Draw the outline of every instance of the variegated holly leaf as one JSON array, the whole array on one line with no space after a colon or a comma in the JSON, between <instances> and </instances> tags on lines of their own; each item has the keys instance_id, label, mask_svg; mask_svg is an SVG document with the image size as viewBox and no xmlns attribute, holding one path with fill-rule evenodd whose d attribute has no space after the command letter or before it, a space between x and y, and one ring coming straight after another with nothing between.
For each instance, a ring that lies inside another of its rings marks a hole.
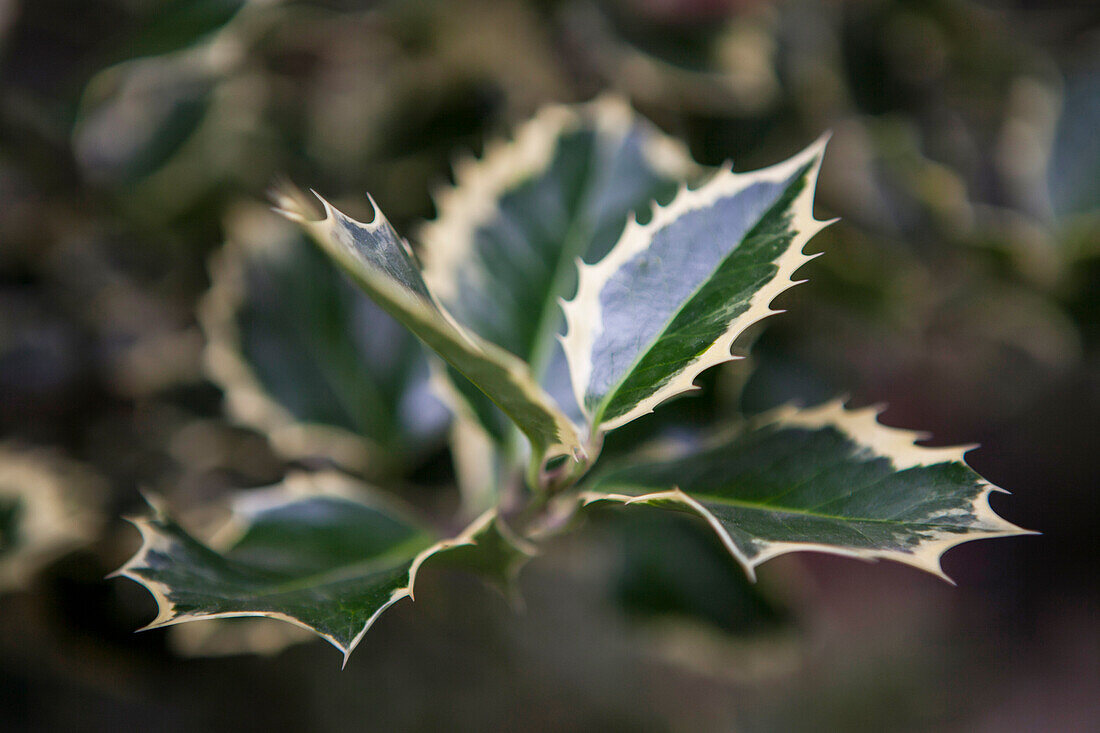
<instances>
[{"instance_id":1,"label":"variegated holly leaf","mask_svg":"<svg viewBox=\"0 0 1100 733\"><path fill-rule=\"evenodd\" d=\"M315 219L305 196L284 190L275 194L281 213L300 224L379 306L403 324L487 395L526 435L532 446L531 475L537 475L549 460L564 456L578 464L584 461L584 449L576 427L540 386L526 364L513 354L481 338L458 323L439 304L425 283L418 264L407 242L400 237L375 204L375 219L367 225L351 219L319 197L326 213L323 219Z\"/></svg>"},{"instance_id":2,"label":"variegated holly leaf","mask_svg":"<svg viewBox=\"0 0 1100 733\"><path fill-rule=\"evenodd\" d=\"M227 409L234 418L267 434L278 451L293 458L321 455L358 469L401 469L409 458L437 445L447 419L446 409L432 395L426 358L417 339L345 279L333 263L296 228L259 207L244 207L233 212L226 220L227 243L211 262L211 286L198 311L208 342L204 360L209 374L225 390Z\"/></svg>"},{"instance_id":3,"label":"variegated holly leaf","mask_svg":"<svg viewBox=\"0 0 1100 733\"><path fill-rule=\"evenodd\" d=\"M480 159L464 158L455 165L455 184L434 192L438 218L425 224L419 233L425 280L444 306L472 331L527 361L541 380L553 361L562 320L558 299L571 296L576 288L576 259L597 260L605 255L620 235L629 215L659 198L668 200L679 184L699 170L683 146L635 114L625 101L610 96L583 105L546 107L516 131L511 139L491 142Z\"/></svg>"},{"instance_id":4,"label":"variegated holly leaf","mask_svg":"<svg viewBox=\"0 0 1100 733\"><path fill-rule=\"evenodd\" d=\"M417 572L426 560L462 549L467 555L464 562L493 581L510 576L527 550L519 547L511 554L497 529L496 514L487 512L459 536L446 540L346 477L335 474L293 477L273 488L249 492L234 502L232 520L210 544L226 548L220 551L198 541L157 505L152 516L132 520L142 534L143 546L115 575L127 577L147 587L158 603L158 614L147 630L188 621L242 617L270 617L303 627L323 637L348 656L381 613L401 599L413 596ZM487 553L470 552L484 540Z\"/></svg>"},{"instance_id":5,"label":"variegated holly leaf","mask_svg":"<svg viewBox=\"0 0 1100 733\"><path fill-rule=\"evenodd\" d=\"M568 369L558 340L563 324L559 300L576 292L576 259L594 261L605 255L620 235L629 215L650 205L655 199L668 200L682 181L700 172L683 145L637 115L621 98L605 96L584 105L544 107L509 138L489 142L481 158L464 157L455 164L455 183L433 192L438 217L424 224L418 234L425 281L447 310L472 331L529 362L534 376L572 418L581 420L569 383ZM478 426L507 453L512 430L493 405L466 380L451 372L447 394L458 413L470 420L459 427L465 435Z\"/></svg>"},{"instance_id":6,"label":"variegated holly leaf","mask_svg":"<svg viewBox=\"0 0 1100 733\"><path fill-rule=\"evenodd\" d=\"M587 502L605 500L658 505L693 512L705 519L752 578L755 566L777 555L797 551L816 551L869 559L884 558L909 564L947 579L940 566L941 554L960 543L984 538L1030 534L998 516L989 505L989 495L997 489L968 467L963 457L967 447L927 448L913 442L927 436L878 424L875 409L848 410L837 400L812 409L785 408L748 423L710 449L670 460L642 463L612 471L595 479L586 496Z\"/></svg>"},{"instance_id":7,"label":"variegated holly leaf","mask_svg":"<svg viewBox=\"0 0 1100 733\"><path fill-rule=\"evenodd\" d=\"M726 168L696 190L683 189L669 205L656 208L649 223L630 222L612 251L595 265L581 264L577 297L563 305L568 329L563 341L576 399L584 411L590 432L598 435L651 412L661 402L694 388L693 381L705 369L733 358L730 352L734 341L751 325L772 314L771 300L794 284L792 274L811 258L802 252L809 239L827 224L813 217L814 188L825 144L823 139L790 160L770 168L740 175Z\"/></svg>"},{"instance_id":8,"label":"variegated holly leaf","mask_svg":"<svg viewBox=\"0 0 1100 733\"><path fill-rule=\"evenodd\" d=\"M155 174L180 153L201 128L213 108L219 82L233 66L236 57L231 44L211 41L163 55L137 58L110 67L94 76L84 91L73 132L73 148L77 163L91 180L103 184L133 186Z\"/></svg>"}]
</instances>

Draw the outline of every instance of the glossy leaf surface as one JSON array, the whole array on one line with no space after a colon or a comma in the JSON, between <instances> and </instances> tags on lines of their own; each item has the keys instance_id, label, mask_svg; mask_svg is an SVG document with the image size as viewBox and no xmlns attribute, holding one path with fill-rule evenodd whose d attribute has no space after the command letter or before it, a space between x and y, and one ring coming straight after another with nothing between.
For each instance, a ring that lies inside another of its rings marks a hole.
<instances>
[{"instance_id":1,"label":"glossy leaf surface","mask_svg":"<svg viewBox=\"0 0 1100 733\"><path fill-rule=\"evenodd\" d=\"M694 379L705 369L733 358L730 351L736 338L754 323L776 312L769 307L773 298L793 285L792 274L809 259L802 247L826 224L813 218L813 193L824 147L823 140L785 163L749 174L735 174L726 168L696 190L683 189L668 206L656 208L648 224L630 223L609 255L593 265L581 265L577 297L564 305L568 331L563 341L577 401L584 409L590 432L606 432L651 412L659 403L693 388Z\"/></svg>"},{"instance_id":2,"label":"glossy leaf surface","mask_svg":"<svg viewBox=\"0 0 1100 733\"><path fill-rule=\"evenodd\" d=\"M158 616L146 629L203 619L261 616L286 621L317 633L345 653L345 660L380 614L397 601L413 595L416 575L422 563L440 553L475 545L481 536L490 536L492 548L487 560L473 552L474 566L494 579L505 573L491 567L497 559L513 560L494 540L495 514L486 514L455 539L445 540L345 478L330 474L294 477L273 488L245 493L234 503L233 518L220 541L228 548L220 552L200 542L159 508L152 516L133 520L144 538L140 550L116 573L145 585L158 602Z\"/></svg>"},{"instance_id":3,"label":"glossy leaf surface","mask_svg":"<svg viewBox=\"0 0 1100 733\"><path fill-rule=\"evenodd\" d=\"M400 237L376 206L374 222L364 224L347 217L322 199L326 217L318 221L312 218L309 205L300 194L282 193L277 199L283 213L300 224L376 303L415 334L486 394L527 436L533 446L533 465L537 471L551 458L564 455L577 460L582 458L583 448L575 426L538 384L527 365L517 357L468 331L441 308L426 284L408 243Z\"/></svg>"},{"instance_id":4,"label":"glossy leaf surface","mask_svg":"<svg viewBox=\"0 0 1100 733\"><path fill-rule=\"evenodd\" d=\"M783 409L746 425L711 448L672 460L642 463L612 471L596 479L586 499L653 504L695 513L705 519L751 576L758 564L783 553L810 550L870 559L883 558L906 563L946 578L939 564L943 553L960 542L1028 533L999 517L988 504L989 495L998 490L967 466L963 456L967 448L928 448L914 445L920 434L879 425L874 409L846 410L840 402L833 402L808 410Z\"/></svg>"}]
</instances>

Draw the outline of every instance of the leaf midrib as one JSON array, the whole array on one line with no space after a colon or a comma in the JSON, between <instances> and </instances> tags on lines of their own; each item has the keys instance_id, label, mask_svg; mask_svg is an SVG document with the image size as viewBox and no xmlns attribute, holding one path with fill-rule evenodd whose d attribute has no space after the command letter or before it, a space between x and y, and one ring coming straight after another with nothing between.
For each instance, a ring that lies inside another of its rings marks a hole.
<instances>
[{"instance_id":1,"label":"leaf midrib","mask_svg":"<svg viewBox=\"0 0 1100 733\"><path fill-rule=\"evenodd\" d=\"M656 335L637 356L624 372L622 377L609 389L598 403L597 409L594 413L590 428L594 431L603 423L606 410L633 373L645 359L664 338L681 313L691 304L723 268L727 261L739 251L741 244L752 235L764 220L768 218L779 205L787 191L805 176L810 169L807 165L799 175L793 178L774 204L767 209L719 262L706 278L701 279L697 286L670 315ZM671 375L661 383L658 388L666 383L684 370L680 370ZM727 326L723 334L728 332L729 328L743 313L734 317ZM712 342L694 357L696 358L707 351L716 342Z\"/></svg>"},{"instance_id":2,"label":"leaf midrib","mask_svg":"<svg viewBox=\"0 0 1100 733\"><path fill-rule=\"evenodd\" d=\"M581 183L570 203L569 210L573 213L565 233L549 286L542 303L528 360L535 379L541 384L551 361L552 349L561 320L559 297L565 297L564 284L570 275L576 258L580 257L591 240L593 232L590 212L584 204L590 199L590 193L599 177L598 169L593 160L600 153L599 134L595 133L591 142L591 153L585 158L585 168ZM560 147L563 138L559 138L556 144Z\"/></svg>"},{"instance_id":3,"label":"leaf midrib","mask_svg":"<svg viewBox=\"0 0 1100 733\"><path fill-rule=\"evenodd\" d=\"M701 503L706 502L725 505L743 509L773 513L790 514L847 523L860 522L865 523L884 524L894 526L912 526L960 529L962 525L938 522L924 522L912 520L902 520L847 516L821 513L805 509L779 507L762 503L717 496L708 494L684 492L690 498ZM638 486L634 488L651 488Z\"/></svg>"},{"instance_id":4,"label":"leaf midrib","mask_svg":"<svg viewBox=\"0 0 1100 733\"><path fill-rule=\"evenodd\" d=\"M390 569L394 569L405 563L411 563L415 556L432 545L431 540L426 535L418 534L379 555L335 568L299 578L295 578L251 592L249 596L257 598L283 594L330 585Z\"/></svg>"}]
</instances>

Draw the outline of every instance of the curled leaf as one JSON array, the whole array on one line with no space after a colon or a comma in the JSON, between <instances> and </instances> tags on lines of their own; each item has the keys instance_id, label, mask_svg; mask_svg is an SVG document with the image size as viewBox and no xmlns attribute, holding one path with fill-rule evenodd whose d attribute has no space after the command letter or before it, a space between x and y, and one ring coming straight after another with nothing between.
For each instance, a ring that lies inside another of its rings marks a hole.
<instances>
[{"instance_id":1,"label":"curled leaf","mask_svg":"<svg viewBox=\"0 0 1100 733\"><path fill-rule=\"evenodd\" d=\"M562 456L579 463L585 459L585 453L576 427L543 390L522 360L501 348L478 337L456 322L438 303L426 284L408 243L400 237L376 206L374 221L365 224L351 219L320 198L325 214L324 219L314 219L308 202L300 194L285 191L276 194L281 213L300 224L379 306L403 324L474 384L514 421L531 442L533 472L539 472L548 460Z\"/></svg>"}]
</instances>

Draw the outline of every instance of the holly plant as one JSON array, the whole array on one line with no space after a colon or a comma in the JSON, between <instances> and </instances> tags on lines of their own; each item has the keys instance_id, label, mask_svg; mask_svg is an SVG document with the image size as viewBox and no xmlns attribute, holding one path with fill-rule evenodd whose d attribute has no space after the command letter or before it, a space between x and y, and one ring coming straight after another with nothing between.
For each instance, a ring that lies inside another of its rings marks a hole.
<instances>
[{"instance_id":1,"label":"holly plant","mask_svg":"<svg viewBox=\"0 0 1100 733\"><path fill-rule=\"evenodd\" d=\"M154 501L153 515L134 520L145 541L119 573L148 587L160 606L152 627L223 617L262 616L280 619L316 632L348 655L386 607L414 594L418 570L428 562L462 567L509 591L519 569L547 539L573 527L592 505L648 506L689 515L715 535L751 578L762 561L798 550L899 561L944 577L939 558L951 547L970 540L1026 533L995 514L987 501L995 488L965 464L965 448L923 448L920 434L880 425L874 409L849 409L839 400L803 410L790 405L751 418L730 414L707 434L620 449L600 461L606 437L695 387L702 372L735 358L730 351L751 326L778 312L770 306L811 258L804 247L828 223L813 217L814 191L826 144L824 138L783 163L748 173L698 167L685 150L617 98L601 98L582 106L551 106L481 156L457 162L454 185L435 193L438 216L419 229L415 251L374 204L373 220L364 224L287 186L274 194L278 213L299 225L348 277L338 277L327 259L264 224L222 253L202 316L210 342L207 359L212 376L226 388L231 414L268 433L287 456L332 447L330 457L377 482L394 481L393 455L412 457L441 436L445 422L436 397L450 408L449 441L469 526L443 533L405 507L332 472L301 477L241 497L218 541L200 542ZM346 460L349 442L363 448L357 461ZM425 354L395 321L429 348Z\"/></svg>"}]
</instances>

